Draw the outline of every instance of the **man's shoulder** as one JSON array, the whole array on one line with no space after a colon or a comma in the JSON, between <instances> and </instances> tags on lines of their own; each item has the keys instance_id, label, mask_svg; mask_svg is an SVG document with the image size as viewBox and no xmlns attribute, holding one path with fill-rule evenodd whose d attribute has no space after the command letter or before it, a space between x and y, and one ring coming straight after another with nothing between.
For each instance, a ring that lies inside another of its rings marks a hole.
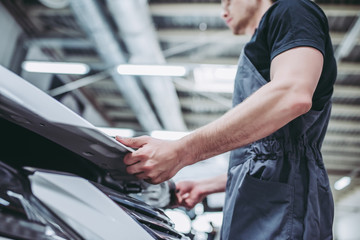
<instances>
[{"instance_id":1,"label":"man's shoulder","mask_svg":"<svg viewBox=\"0 0 360 240\"><path fill-rule=\"evenodd\" d=\"M274 12L280 12L289 11L294 13L299 12L313 10L318 13L323 14L323 12L321 8L313 1L309 0L277 0L272 6L270 9L272 8Z\"/></svg>"},{"instance_id":2,"label":"man's shoulder","mask_svg":"<svg viewBox=\"0 0 360 240\"><path fill-rule=\"evenodd\" d=\"M270 8L267 13L267 18L269 22L286 21L291 20L296 22L297 20L300 21L305 18L316 19L321 19L322 23L326 23L326 16L320 7L314 2L310 0L277 0Z\"/></svg>"}]
</instances>

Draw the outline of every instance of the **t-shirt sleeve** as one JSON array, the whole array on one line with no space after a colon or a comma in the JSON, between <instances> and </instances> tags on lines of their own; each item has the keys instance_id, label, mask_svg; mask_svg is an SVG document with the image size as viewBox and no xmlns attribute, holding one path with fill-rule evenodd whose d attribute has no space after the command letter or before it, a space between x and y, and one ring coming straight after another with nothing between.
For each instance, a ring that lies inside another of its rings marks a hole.
<instances>
[{"instance_id":1,"label":"t-shirt sleeve","mask_svg":"<svg viewBox=\"0 0 360 240\"><path fill-rule=\"evenodd\" d=\"M299 0L297 1L288 0L286 1L280 1L274 5L268 16L268 32L267 43L270 49L270 54L271 60L279 54L289 49L302 46L306 46L316 48L325 56L326 33L327 29L327 23L326 18L323 13L319 8L309 1L308 2Z\"/></svg>"}]
</instances>

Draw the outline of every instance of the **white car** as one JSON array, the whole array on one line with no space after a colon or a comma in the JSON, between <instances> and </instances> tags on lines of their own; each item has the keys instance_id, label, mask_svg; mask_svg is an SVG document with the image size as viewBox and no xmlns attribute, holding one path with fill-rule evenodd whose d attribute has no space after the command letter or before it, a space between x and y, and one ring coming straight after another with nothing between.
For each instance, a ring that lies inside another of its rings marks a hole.
<instances>
[{"instance_id":1,"label":"white car","mask_svg":"<svg viewBox=\"0 0 360 240\"><path fill-rule=\"evenodd\" d=\"M122 239L126 240L167 239L189 239L174 229L174 225L161 208L169 205L173 197L174 184L170 181L157 185L151 185L136 179L126 173L122 159L127 152L132 150L122 145L48 95L0 65L0 208L0 239Z\"/></svg>"}]
</instances>

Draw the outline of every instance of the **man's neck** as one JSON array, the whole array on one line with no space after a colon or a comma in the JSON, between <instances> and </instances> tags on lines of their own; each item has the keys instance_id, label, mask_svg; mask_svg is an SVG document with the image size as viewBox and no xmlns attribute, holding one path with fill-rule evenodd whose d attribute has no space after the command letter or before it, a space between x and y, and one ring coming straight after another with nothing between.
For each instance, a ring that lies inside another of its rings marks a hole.
<instances>
[{"instance_id":1,"label":"man's neck","mask_svg":"<svg viewBox=\"0 0 360 240\"><path fill-rule=\"evenodd\" d=\"M259 1L260 6L259 6L258 10L255 14L253 21L250 22L248 26L245 30L245 34L248 35L253 35L255 31L258 27L263 16L266 12L271 6L272 5L272 1L270 0L262 0L264 1Z\"/></svg>"}]
</instances>

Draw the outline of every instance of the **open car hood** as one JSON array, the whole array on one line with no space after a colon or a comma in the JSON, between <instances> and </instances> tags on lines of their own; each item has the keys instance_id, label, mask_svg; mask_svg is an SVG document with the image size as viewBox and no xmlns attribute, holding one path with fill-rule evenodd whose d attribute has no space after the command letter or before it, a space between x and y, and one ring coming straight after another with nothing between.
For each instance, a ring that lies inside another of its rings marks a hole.
<instances>
[{"instance_id":1,"label":"open car hood","mask_svg":"<svg viewBox=\"0 0 360 240\"><path fill-rule=\"evenodd\" d=\"M73 153L80 162L89 162L97 168L101 170L115 181L134 180L136 178L126 173L125 166L123 162L123 158L125 154L132 150L121 144L111 137L102 132L90 123L59 102L25 80L11 72L0 65L0 120L6 123L1 125L2 148L17 147L11 150L15 152L22 151L30 144L32 149L29 154L25 153L19 157L21 164L26 165L33 165L34 159L38 156L33 156L34 152L39 153L39 151L46 152L46 167L51 166L51 161L64 161L69 159L68 155L61 156L65 150L50 150L53 146L58 149L59 145ZM41 142L47 141L46 145L38 145L33 142ZM16 131L15 133L11 130L7 124L11 124ZM79 168L81 168L81 163L73 162ZM52 162L56 165L62 165L58 162ZM23 138L26 134L27 138ZM5 146L9 144L13 146Z\"/></svg>"}]
</instances>

